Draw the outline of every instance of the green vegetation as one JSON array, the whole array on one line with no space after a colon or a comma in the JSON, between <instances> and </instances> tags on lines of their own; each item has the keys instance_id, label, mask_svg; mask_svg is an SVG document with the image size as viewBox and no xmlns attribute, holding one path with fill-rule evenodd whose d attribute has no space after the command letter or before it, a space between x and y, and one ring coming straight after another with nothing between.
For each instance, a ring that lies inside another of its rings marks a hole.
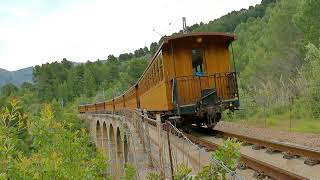
<instances>
[{"instance_id":1,"label":"green vegetation","mask_svg":"<svg viewBox=\"0 0 320 180\"><path fill-rule=\"evenodd\" d=\"M219 165L214 159L215 159L224 165L233 172L235 170L240 161L240 151L241 143L236 141L238 139L232 139L228 138L227 140L224 140L222 144L218 147L219 148L212 153L212 157L209 162L209 164L203 167L194 178L191 175L193 170L184 164L178 164L174 172L174 180L193 180L191 179L200 180L214 180L227 179L227 174L226 170ZM160 180L160 174L155 172L149 172L146 178L149 180Z\"/></svg>"},{"instance_id":2,"label":"green vegetation","mask_svg":"<svg viewBox=\"0 0 320 180\"><path fill-rule=\"evenodd\" d=\"M19 104L16 99L12 99L7 106L1 107L0 128L0 175L1 179L88 179L102 179L105 168L106 170L105 158L102 154L96 151L94 147L90 145L88 135L81 125L79 121L74 119L77 118L66 111L61 111L61 119L57 119L54 115L54 111L50 105L44 105L39 115L30 117Z\"/></svg>"},{"instance_id":3,"label":"green vegetation","mask_svg":"<svg viewBox=\"0 0 320 180\"><path fill-rule=\"evenodd\" d=\"M190 174L192 171L192 169L183 164L178 164L174 171L174 178L172 179L177 180L182 180L180 179L187 180L192 180L192 176L191 178Z\"/></svg>"},{"instance_id":4,"label":"green vegetation","mask_svg":"<svg viewBox=\"0 0 320 180\"><path fill-rule=\"evenodd\" d=\"M161 177L159 173L155 172L149 172L146 177L147 180L160 180L160 176Z\"/></svg>"},{"instance_id":5,"label":"green vegetation","mask_svg":"<svg viewBox=\"0 0 320 180\"><path fill-rule=\"evenodd\" d=\"M34 82L36 86L38 98L42 101L50 101L55 99L65 103L72 102L77 98L81 97L81 101L88 101L90 100L101 101L107 98L118 95L135 83L148 63L150 59L149 55L134 58L129 61L120 61L112 55L109 55L106 62L100 61L92 62L88 62L84 64L74 65L65 59L60 63L56 62L49 64L45 64L41 66L36 66L33 73Z\"/></svg>"},{"instance_id":6,"label":"green vegetation","mask_svg":"<svg viewBox=\"0 0 320 180\"><path fill-rule=\"evenodd\" d=\"M317 71L320 58L319 55L319 29L320 23L316 20L320 17L318 9L320 5L319 1L311 0L280 0L268 7L264 16L260 18L251 18L237 26L235 30L238 39L233 45L234 52L237 70L239 73L239 83L241 104L242 110L239 111L230 119L235 121L244 120L251 124L258 124L259 126L276 127L283 129L289 129L291 120L292 130L310 132L320 133L319 129L320 123L318 114L319 108L319 96L320 92L317 88L317 84L320 82L317 76ZM308 126L311 122L314 126Z\"/></svg>"},{"instance_id":7,"label":"green vegetation","mask_svg":"<svg viewBox=\"0 0 320 180\"><path fill-rule=\"evenodd\" d=\"M216 162L212 160L215 159L221 162L229 169L233 171L237 169L236 168L240 161L240 151L241 143L236 141L238 140L236 139L232 139L228 138L228 139L223 141L222 145L219 146L217 150L212 153L212 158L209 164L204 167L198 174L195 179L199 179L203 180L208 179L208 180L214 177L214 179L227 179L227 173L225 169L218 165L217 166Z\"/></svg>"},{"instance_id":8,"label":"green vegetation","mask_svg":"<svg viewBox=\"0 0 320 180\"><path fill-rule=\"evenodd\" d=\"M124 169L124 175L120 177L120 180L131 180L135 179L136 174L136 170L135 167L130 164L125 164Z\"/></svg>"},{"instance_id":9,"label":"green vegetation","mask_svg":"<svg viewBox=\"0 0 320 180\"><path fill-rule=\"evenodd\" d=\"M273 6L273 4L277 1L275 0L262 0L261 4L256 5L255 7L251 6L247 9L242 9L238 11L233 11L219 18L209 22L209 23L205 24L201 22L200 24L195 24L189 27L188 28L189 31L196 32L234 32L237 27L239 24L244 23L251 19L263 18L261 17L265 16L265 14L268 7Z\"/></svg>"},{"instance_id":10,"label":"green vegetation","mask_svg":"<svg viewBox=\"0 0 320 180\"><path fill-rule=\"evenodd\" d=\"M4 85L1 89L2 94L5 96L11 96L16 95L19 89L18 88L18 87L11 83L7 83L9 84Z\"/></svg>"}]
</instances>

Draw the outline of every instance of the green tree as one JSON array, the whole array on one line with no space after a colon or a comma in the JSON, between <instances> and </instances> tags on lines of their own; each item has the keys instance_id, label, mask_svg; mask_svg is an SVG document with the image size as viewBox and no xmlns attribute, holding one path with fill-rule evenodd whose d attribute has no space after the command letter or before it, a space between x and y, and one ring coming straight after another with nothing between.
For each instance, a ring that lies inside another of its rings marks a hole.
<instances>
[{"instance_id":1,"label":"green tree","mask_svg":"<svg viewBox=\"0 0 320 180\"><path fill-rule=\"evenodd\" d=\"M313 116L316 118L320 118L320 93L319 95L320 89L320 79L319 75L320 71L320 49L318 48L314 45L310 43L305 47L307 51L305 61L307 62L302 66L301 71L304 73L300 74L307 80L307 87L305 87L307 91L307 94L303 94L306 96L305 102L301 102L306 105L309 104L308 108L309 107L311 107L311 111Z\"/></svg>"},{"instance_id":2,"label":"green tree","mask_svg":"<svg viewBox=\"0 0 320 180\"><path fill-rule=\"evenodd\" d=\"M135 178L136 176L136 170L134 166L130 164L126 163L124 166L124 175L120 177L120 180L133 180L137 178Z\"/></svg>"},{"instance_id":3,"label":"green tree","mask_svg":"<svg viewBox=\"0 0 320 180\"><path fill-rule=\"evenodd\" d=\"M273 4L277 1L275 0L263 0L262 2L254 7L252 6L248 9L242 9L238 11L233 11L230 13L212 21L206 24L201 24L200 26L194 25L190 27L188 27L188 29L193 31L194 32L234 32L237 26L248 21L250 19L258 19L264 17L266 12L267 12L268 7L273 6Z\"/></svg>"},{"instance_id":4,"label":"green tree","mask_svg":"<svg viewBox=\"0 0 320 180\"><path fill-rule=\"evenodd\" d=\"M112 55L108 55L107 60L108 62L112 63L118 61L118 60L115 56L111 54Z\"/></svg>"},{"instance_id":5,"label":"green tree","mask_svg":"<svg viewBox=\"0 0 320 180\"><path fill-rule=\"evenodd\" d=\"M57 88L58 98L59 99L64 100L62 101L66 102L68 101L70 96L72 96L68 93L70 93L68 87L67 83L65 80L63 83L59 84Z\"/></svg>"},{"instance_id":6,"label":"green tree","mask_svg":"<svg viewBox=\"0 0 320 180\"><path fill-rule=\"evenodd\" d=\"M303 4L302 5L302 9L301 13L297 16L296 21L304 36L302 46L303 50L308 44L309 43L311 43L315 45L319 45L320 43L320 30L319 32L320 26L320 21L319 23L320 13L319 11L320 7L320 2L317 0L305 0ZM307 51L307 49L304 50Z\"/></svg>"},{"instance_id":7,"label":"green tree","mask_svg":"<svg viewBox=\"0 0 320 180\"><path fill-rule=\"evenodd\" d=\"M37 116L30 120L26 117L17 100L13 99L7 107L3 107L0 112L0 170L1 178L8 179L98 179L103 179L103 174L106 168L105 156L90 145L89 140L89 135L81 126L77 126L80 122L75 112L70 111L69 107L64 109L69 113L61 111L62 119L59 120L54 117L53 111L50 105L45 105L40 116ZM32 140L29 147L29 155L24 150L23 143L27 142L28 139ZM26 135L33 137L31 138L26 137Z\"/></svg>"},{"instance_id":8,"label":"green tree","mask_svg":"<svg viewBox=\"0 0 320 180\"><path fill-rule=\"evenodd\" d=\"M21 140L19 137L22 132L25 132L26 126L27 124L23 115L19 110L18 100L12 99L7 107L1 107L0 112L0 122L1 120L0 127L0 170L1 178L7 179L12 177L14 173L15 162L16 158L22 156L21 145Z\"/></svg>"},{"instance_id":9,"label":"green tree","mask_svg":"<svg viewBox=\"0 0 320 180\"><path fill-rule=\"evenodd\" d=\"M131 53L123 53L125 54L120 54L118 59L120 60L118 61L125 61L129 60L133 58L133 54Z\"/></svg>"},{"instance_id":10,"label":"green tree","mask_svg":"<svg viewBox=\"0 0 320 180\"><path fill-rule=\"evenodd\" d=\"M96 82L91 71L89 70L91 69L85 69L84 74L84 86L85 94L89 97L93 96L96 91Z\"/></svg>"},{"instance_id":11,"label":"green tree","mask_svg":"<svg viewBox=\"0 0 320 180\"><path fill-rule=\"evenodd\" d=\"M154 42L152 43L151 44L149 50L150 48L150 54L153 56L156 52L158 48L158 43Z\"/></svg>"},{"instance_id":12,"label":"green tree","mask_svg":"<svg viewBox=\"0 0 320 180\"><path fill-rule=\"evenodd\" d=\"M146 55L146 53L144 49L142 48L138 49L134 51L134 56L137 58L141 57L145 55ZM146 50L149 50L147 48L146 46Z\"/></svg>"},{"instance_id":13,"label":"green tree","mask_svg":"<svg viewBox=\"0 0 320 180\"><path fill-rule=\"evenodd\" d=\"M20 87L21 91L22 90L34 91L35 89L34 85L32 83L28 82L23 82Z\"/></svg>"},{"instance_id":14,"label":"green tree","mask_svg":"<svg viewBox=\"0 0 320 180\"><path fill-rule=\"evenodd\" d=\"M13 96L17 94L19 90L19 88L15 85L13 83L9 83L1 87L1 93L2 95L7 97L8 96Z\"/></svg>"}]
</instances>

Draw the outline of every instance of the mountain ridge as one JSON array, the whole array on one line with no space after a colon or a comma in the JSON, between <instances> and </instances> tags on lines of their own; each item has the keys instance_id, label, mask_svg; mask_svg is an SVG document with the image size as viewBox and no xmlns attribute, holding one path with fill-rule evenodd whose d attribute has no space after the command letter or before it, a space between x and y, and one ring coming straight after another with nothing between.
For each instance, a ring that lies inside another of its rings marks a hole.
<instances>
[{"instance_id":1,"label":"mountain ridge","mask_svg":"<svg viewBox=\"0 0 320 180\"><path fill-rule=\"evenodd\" d=\"M24 82L32 82L32 78L33 66L30 66L28 67L13 71L9 71L5 69L1 68L0 69L0 85L3 85L8 83L12 83L17 85L21 85Z\"/></svg>"},{"instance_id":2,"label":"mountain ridge","mask_svg":"<svg viewBox=\"0 0 320 180\"><path fill-rule=\"evenodd\" d=\"M31 66L12 71L7 70L2 68L0 68L0 86L5 84L12 83L16 85L20 85L24 82L32 82L32 75L34 66ZM82 62L69 61L75 66L82 64L84 63ZM100 60L104 63L105 63L106 60Z\"/></svg>"}]
</instances>

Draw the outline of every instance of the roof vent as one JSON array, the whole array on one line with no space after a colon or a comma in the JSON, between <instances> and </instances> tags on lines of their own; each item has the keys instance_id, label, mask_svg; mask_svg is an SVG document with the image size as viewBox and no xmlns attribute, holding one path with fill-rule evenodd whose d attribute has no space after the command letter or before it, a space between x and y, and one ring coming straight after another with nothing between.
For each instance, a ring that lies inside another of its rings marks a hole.
<instances>
[{"instance_id":1,"label":"roof vent","mask_svg":"<svg viewBox=\"0 0 320 180\"><path fill-rule=\"evenodd\" d=\"M186 19L186 17L182 17L183 27L183 33L186 34L187 32Z\"/></svg>"}]
</instances>

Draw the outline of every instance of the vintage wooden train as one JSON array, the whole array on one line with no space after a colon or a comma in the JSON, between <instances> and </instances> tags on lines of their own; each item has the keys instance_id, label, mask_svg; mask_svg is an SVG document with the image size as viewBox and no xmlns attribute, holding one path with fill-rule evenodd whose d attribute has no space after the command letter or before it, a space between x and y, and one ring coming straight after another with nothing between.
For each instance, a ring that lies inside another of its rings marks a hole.
<instances>
[{"instance_id":1,"label":"vintage wooden train","mask_svg":"<svg viewBox=\"0 0 320 180\"><path fill-rule=\"evenodd\" d=\"M125 109L145 109L151 115L159 113L170 118L170 116L181 117L180 121L187 123L194 123L198 125L206 125L211 128L220 120L222 112L226 109L234 110L239 108L239 100L237 82L237 76L233 67L229 49L229 45L235 40L235 35L224 33L189 33L166 37L162 43L137 83L121 95L112 99L102 102L80 105L79 108L80 113L116 113Z\"/></svg>"}]
</instances>

